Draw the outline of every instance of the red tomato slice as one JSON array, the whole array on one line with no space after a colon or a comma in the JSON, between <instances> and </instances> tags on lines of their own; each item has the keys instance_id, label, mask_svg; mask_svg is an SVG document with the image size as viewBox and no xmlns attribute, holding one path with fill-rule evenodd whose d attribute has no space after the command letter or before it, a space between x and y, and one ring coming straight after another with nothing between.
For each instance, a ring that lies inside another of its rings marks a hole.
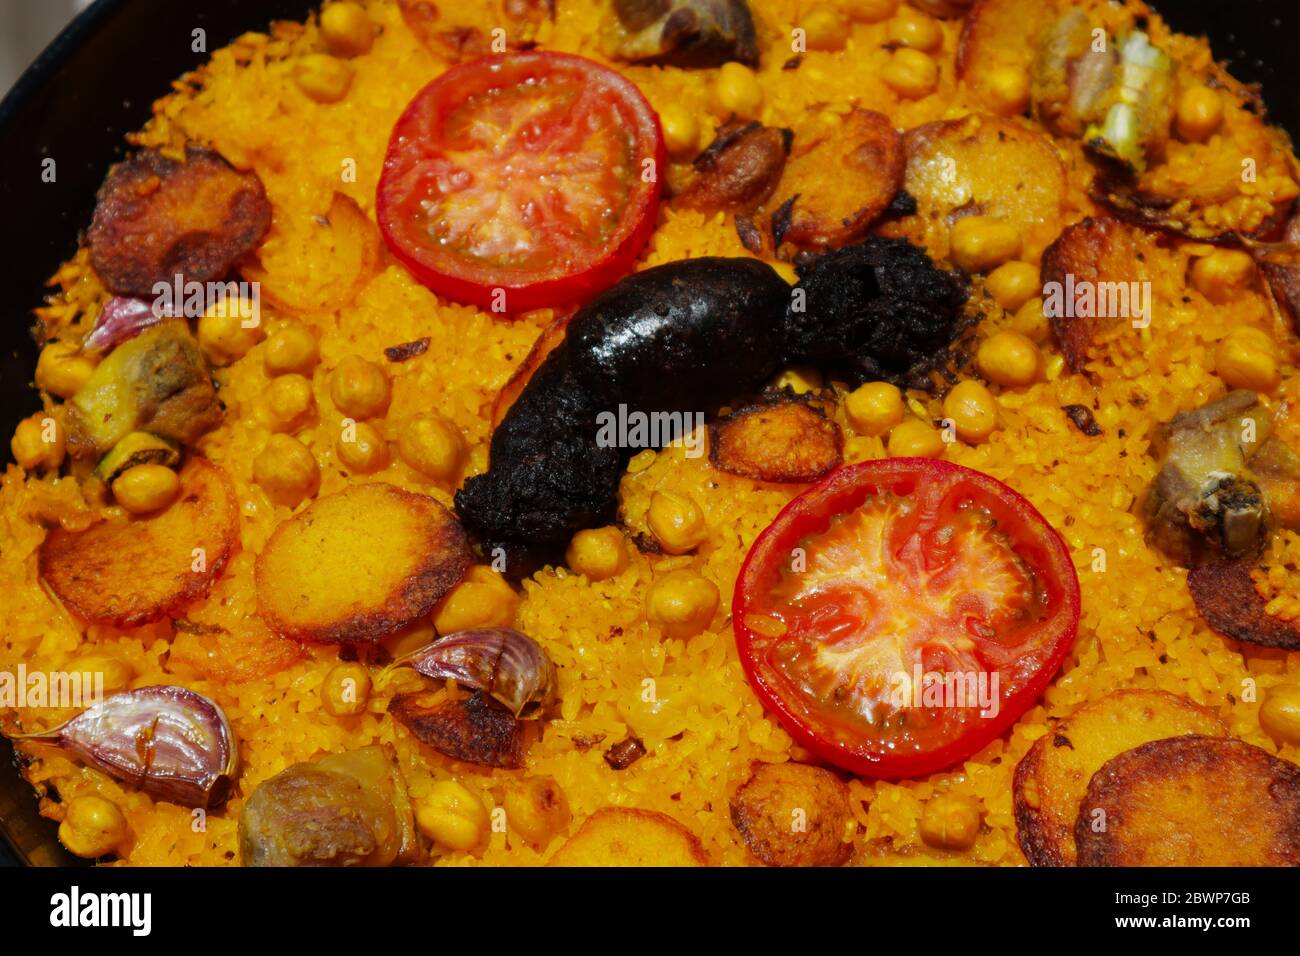
<instances>
[{"instance_id":1,"label":"red tomato slice","mask_svg":"<svg viewBox=\"0 0 1300 956\"><path fill-rule=\"evenodd\" d=\"M988 475L951 463L923 458L894 458L843 467L792 501L754 543L742 567L733 599L733 625L746 674L761 700L799 743L832 763L857 774L888 779L914 777L945 769L971 756L1007 729L1041 694L1075 640L1080 609L1078 579L1064 541L1026 499Z\"/></svg>"},{"instance_id":2,"label":"red tomato slice","mask_svg":"<svg viewBox=\"0 0 1300 956\"><path fill-rule=\"evenodd\" d=\"M579 56L549 52L518 52L483 58L451 68L416 95L393 129L376 198L379 224L392 251L422 283L445 297L496 311L514 312L585 301L628 272L654 229L660 195L659 172L664 168L665 148L657 115L637 88L615 71Z\"/></svg>"}]
</instances>

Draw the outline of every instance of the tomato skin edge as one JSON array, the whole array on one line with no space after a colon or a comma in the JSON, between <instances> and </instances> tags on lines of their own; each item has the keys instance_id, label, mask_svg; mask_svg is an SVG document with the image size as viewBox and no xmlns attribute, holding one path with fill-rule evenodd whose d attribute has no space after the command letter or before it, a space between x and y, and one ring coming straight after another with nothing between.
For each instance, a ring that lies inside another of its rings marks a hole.
<instances>
[{"instance_id":1,"label":"tomato skin edge","mask_svg":"<svg viewBox=\"0 0 1300 956\"><path fill-rule=\"evenodd\" d=\"M659 116L637 84L603 64L578 55L551 51L529 51L515 54L492 54L452 67L429 82L414 95L395 122L385 149L383 168L376 186L376 220L387 247L419 283L445 299L509 317L538 308L581 306L630 272L656 229L663 190L663 173L667 166L667 152ZM485 284L476 278L439 271L406 249L390 223L393 199L385 187L387 171L402 130L425 103L426 97L455 71L470 68L490 69L497 64L517 64L525 57L541 63L559 63L601 71L600 82L614 85L644 123L637 136L637 148L650 145L653 164L655 179L652 188L634 192L627 214L635 217L633 227L616 245L603 250L601 257L579 272L528 283L500 282ZM497 289L505 291L505 310L496 310Z\"/></svg>"},{"instance_id":2,"label":"tomato skin edge","mask_svg":"<svg viewBox=\"0 0 1300 956\"><path fill-rule=\"evenodd\" d=\"M732 626L742 667L750 684L763 705L799 745L832 764L856 775L889 781L916 778L954 767L978 752L1009 729L1038 700L1056 674L1076 639L1081 608L1078 576L1063 537L1023 495L993 477L946 460L926 458L892 458L861 462L841 467L788 502L752 545L738 573L732 601ZM859 476L886 477L891 472L900 477L922 474L949 476L959 474L999 496L1046 531L1041 544L1051 552L1053 569L1064 577L1059 581L1061 606L1053 621L1061 624L1059 635L1055 633L1047 659L1012 697L1001 700L998 716L985 720L984 728L921 754L854 753L823 739L785 702L779 689L768 680L756 655L750 651L753 632L745 623L749 605L748 591L765 566L800 517L807 514L807 504L835 490L857 487Z\"/></svg>"}]
</instances>

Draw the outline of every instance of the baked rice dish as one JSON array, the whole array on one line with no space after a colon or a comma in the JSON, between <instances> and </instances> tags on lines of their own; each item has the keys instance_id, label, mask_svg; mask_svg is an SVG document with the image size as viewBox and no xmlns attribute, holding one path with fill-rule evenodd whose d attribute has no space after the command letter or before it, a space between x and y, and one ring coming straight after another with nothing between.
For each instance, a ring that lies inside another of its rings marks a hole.
<instances>
[{"instance_id":1,"label":"baked rice dish","mask_svg":"<svg viewBox=\"0 0 1300 956\"><path fill-rule=\"evenodd\" d=\"M314 16L241 36L174 84L103 181L93 217L35 313L41 410L17 426L0 492L0 722L40 806L70 853L110 865L1287 866L1300 865L1300 164L1259 95L1144 3L1083 0L329 0Z\"/></svg>"}]
</instances>

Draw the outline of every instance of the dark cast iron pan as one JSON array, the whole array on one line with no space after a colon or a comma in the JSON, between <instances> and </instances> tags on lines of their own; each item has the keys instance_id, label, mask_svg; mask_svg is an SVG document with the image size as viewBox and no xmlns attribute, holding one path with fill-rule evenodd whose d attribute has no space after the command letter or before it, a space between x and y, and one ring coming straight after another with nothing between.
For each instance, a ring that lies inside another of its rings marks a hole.
<instances>
[{"instance_id":1,"label":"dark cast iron pan","mask_svg":"<svg viewBox=\"0 0 1300 956\"><path fill-rule=\"evenodd\" d=\"M10 457L7 441L18 421L40 407L32 380L37 353L30 332L32 312L48 292L44 282L75 250L93 209L94 195L109 166L124 154L124 135L147 122L152 102L167 92L171 81L247 30L264 30L273 19L303 19L321 0L97 0L43 51L0 105L0 274L5 278L0 303L0 432L6 464ZM1150 0L1178 31L1210 37L1215 57L1229 61L1233 74L1243 81L1262 83L1270 115L1300 141L1300 60L1293 49L1300 13L1294 0ZM9 744L0 740L0 863L66 864L78 862L60 849L52 822L38 817L31 789L18 773ZM55 182L42 182L43 160L55 160ZM193 51L195 29L205 31L207 53ZM750 0L761 11L764 0Z\"/></svg>"}]
</instances>

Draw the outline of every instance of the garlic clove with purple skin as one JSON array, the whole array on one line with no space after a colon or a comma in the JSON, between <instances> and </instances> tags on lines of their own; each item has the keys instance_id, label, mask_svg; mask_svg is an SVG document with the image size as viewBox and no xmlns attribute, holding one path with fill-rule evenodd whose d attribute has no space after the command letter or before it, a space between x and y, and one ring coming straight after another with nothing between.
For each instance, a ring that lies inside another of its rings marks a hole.
<instances>
[{"instance_id":1,"label":"garlic clove with purple skin","mask_svg":"<svg viewBox=\"0 0 1300 956\"><path fill-rule=\"evenodd\" d=\"M228 800L237 770L238 756L233 732L222 709L210 699L184 687L165 685L145 687L112 695L56 728L39 733L15 735L16 739L53 743L123 783L137 788L158 799L190 807L216 808Z\"/></svg>"},{"instance_id":2,"label":"garlic clove with purple skin","mask_svg":"<svg viewBox=\"0 0 1300 956\"><path fill-rule=\"evenodd\" d=\"M431 678L455 680L459 685L484 692L504 705L517 717L527 711L538 712L554 701L555 693L555 668L543 649L527 635L509 628L477 628L453 633L442 637L394 662L397 666L410 666L423 675Z\"/></svg>"}]
</instances>

